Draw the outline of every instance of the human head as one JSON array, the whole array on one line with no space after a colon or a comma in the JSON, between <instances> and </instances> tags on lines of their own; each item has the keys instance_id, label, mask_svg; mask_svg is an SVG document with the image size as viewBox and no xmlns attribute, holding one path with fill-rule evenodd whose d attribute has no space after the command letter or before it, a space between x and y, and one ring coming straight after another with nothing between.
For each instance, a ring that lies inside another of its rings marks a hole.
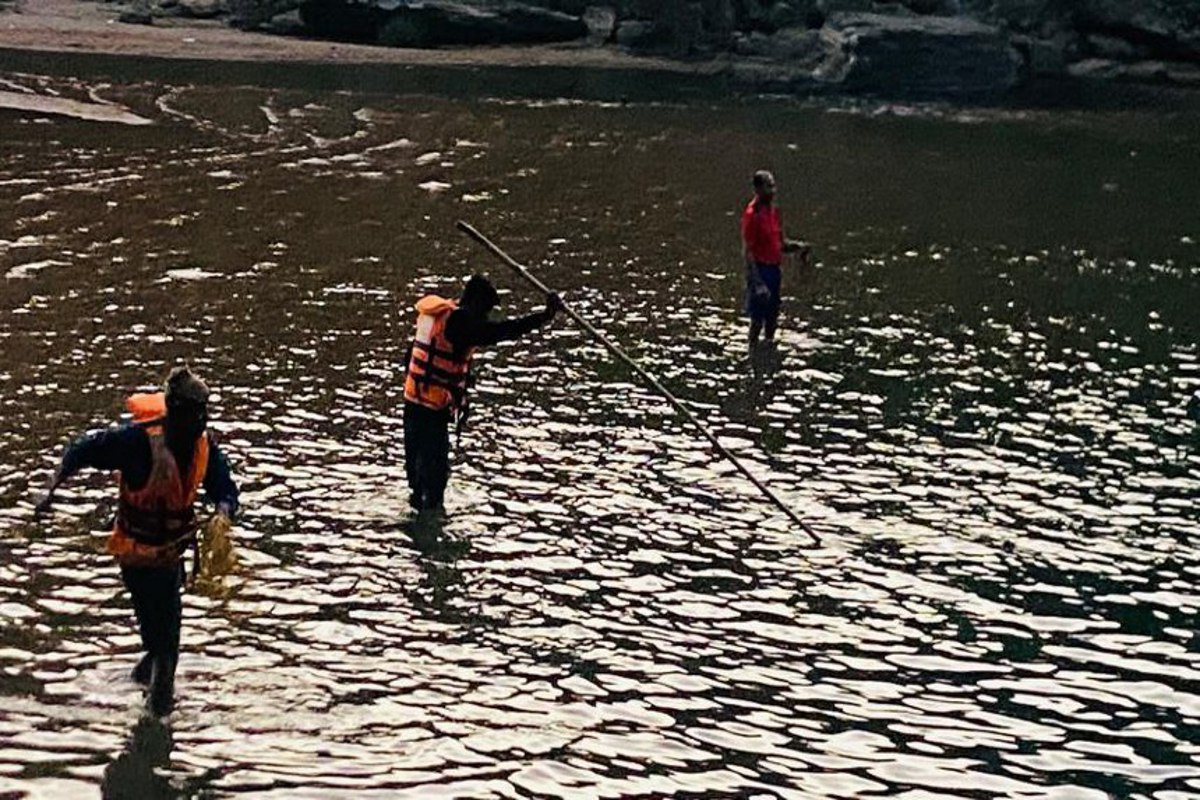
<instances>
[{"instance_id":1,"label":"human head","mask_svg":"<svg viewBox=\"0 0 1200 800\"><path fill-rule=\"evenodd\" d=\"M476 274L469 279L460 298L460 305L469 310L482 316L486 316L499 302L499 296L495 288L485 276Z\"/></svg>"},{"instance_id":2,"label":"human head","mask_svg":"<svg viewBox=\"0 0 1200 800\"><path fill-rule=\"evenodd\" d=\"M775 179L772 173L766 170L758 170L753 177L753 184L756 195L760 198L766 201L770 201L774 198L776 189Z\"/></svg>"},{"instance_id":3,"label":"human head","mask_svg":"<svg viewBox=\"0 0 1200 800\"><path fill-rule=\"evenodd\" d=\"M186 366L178 366L171 370L164 384L168 428L186 438L194 438L202 434L207 426L207 406L209 391L207 385Z\"/></svg>"}]
</instances>

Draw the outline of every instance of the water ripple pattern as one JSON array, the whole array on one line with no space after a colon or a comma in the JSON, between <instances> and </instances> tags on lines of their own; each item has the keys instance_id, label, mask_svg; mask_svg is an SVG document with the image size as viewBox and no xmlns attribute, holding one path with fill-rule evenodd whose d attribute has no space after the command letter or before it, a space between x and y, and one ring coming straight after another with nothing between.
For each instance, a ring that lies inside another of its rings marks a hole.
<instances>
[{"instance_id":1,"label":"water ripple pattern","mask_svg":"<svg viewBox=\"0 0 1200 800\"><path fill-rule=\"evenodd\" d=\"M972 122L937 114L847 114L771 101L678 105L466 101L335 88L170 85L156 78L121 83L7 74L1 85L24 99L0 118L0 796L94 796L97 786L138 796L411 797L1178 798L1200 796L1200 513L1200 330L1199 107L1173 114L1064 112ZM178 709L166 726L139 718L140 694L127 677L139 643L116 570L101 550L115 491L108 475L81 476L64 492L54 519L32 523L29 503L70 434L111 423L126 392L155 383L178 360L190 360L214 384L213 424L243 486L245 514L236 530L243 566L226 596L187 595ZM815 551L618 362L569 324L481 355L474 416L455 449L448 522L440 539L409 536L402 457L401 376L417 296L455 292L471 271L491 271L511 315L541 302L452 228L468 216L661 377L750 465L836 543ZM737 218L753 168L776 170L788 227L817 244L819 267L786 273L783 341L748 358L744 351ZM39 96L58 109L102 105L151 124L38 112Z\"/></svg>"}]
</instances>

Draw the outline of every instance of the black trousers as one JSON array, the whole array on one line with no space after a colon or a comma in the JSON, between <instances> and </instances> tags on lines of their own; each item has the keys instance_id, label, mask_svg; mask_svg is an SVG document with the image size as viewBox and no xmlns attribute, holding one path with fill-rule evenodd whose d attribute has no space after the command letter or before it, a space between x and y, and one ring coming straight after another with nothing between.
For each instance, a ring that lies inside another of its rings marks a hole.
<instances>
[{"instance_id":1,"label":"black trousers","mask_svg":"<svg viewBox=\"0 0 1200 800\"><path fill-rule=\"evenodd\" d=\"M181 591L182 569L177 565L169 568L151 567L122 567L121 572L124 583L131 595L144 650L154 656L168 656L173 660L178 658L182 612Z\"/></svg>"},{"instance_id":2,"label":"black trousers","mask_svg":"<svg viewBox=\"0 0 1200 800\"><path fill-rule=\"evenodd\" d=\"M450 467L449 459L451 414L449 409L437 411L406 401L404 411L404 436L406 475L411 492L410 503L415 510L432 510L442 507L445 489L449 479Z\"/></svg>"}]
</instances>

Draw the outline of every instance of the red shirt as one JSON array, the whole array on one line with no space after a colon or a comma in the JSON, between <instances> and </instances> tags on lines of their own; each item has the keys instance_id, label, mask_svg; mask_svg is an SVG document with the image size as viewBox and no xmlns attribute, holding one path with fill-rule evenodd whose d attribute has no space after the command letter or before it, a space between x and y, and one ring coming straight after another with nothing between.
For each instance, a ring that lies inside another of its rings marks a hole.
<instances>
[{"instance_id":1,"label":"red shirt","mask_svg":"<svg viewBox=\"0 0 1200 800\"><path fill-rule=\"evenodd\" d=\"M742 237L752 258L757 262L765 264L778 265L782 262L783 248L782 229L779 209L774 204L768 205L762 204L756 196L750 202L743 213L741 227Z\"/></svg>"}]
</instances>

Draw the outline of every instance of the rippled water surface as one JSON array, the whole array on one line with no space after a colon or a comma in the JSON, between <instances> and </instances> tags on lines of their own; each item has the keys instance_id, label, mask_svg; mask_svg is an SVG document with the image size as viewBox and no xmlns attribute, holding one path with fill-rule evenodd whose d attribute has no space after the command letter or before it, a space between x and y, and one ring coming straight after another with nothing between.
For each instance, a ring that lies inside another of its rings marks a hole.
<instances>
[{"instance_id":1,"label":"rippled water surface","mask_svg":"<svg viewBox=\"0 0 1200 800\"><path fill-rule=\"evenodd\" d=\"M101 783L119 796L437 797L626 796L1156 798L1200 797L1200 513L1200 353L1200 110L951 113L809 108L773 101L606 104L471 100L349 89L177 84L149 69L137 80L0 74L0 90L28 96L0 119L0 797L93 797ZM32 523L29 503L71 435L115 420L126 392L155 382L181 358L198 365L216 388L213 420L243 488L244 514L236 532L244 567L226 596L187 596L179 707L166 726L140 719L140 691L126 679L139 643L116 571L100 550L115 495L110 476L79 476L46 523ZM401 362L419 294L454 291L471 271L488 270L506 290L504 311L522 314L540 300L452 228L457 217L474 221L655 372L826 537L815 549L657 399L570 323L483 355L475 415L458 444L445 531L409 533L401 452ZM774 167L789 228L816 243L818 268L786 275L783 341L748 360L743 343L736 221L751 170Z\"/></svg>"}]
</instances>

